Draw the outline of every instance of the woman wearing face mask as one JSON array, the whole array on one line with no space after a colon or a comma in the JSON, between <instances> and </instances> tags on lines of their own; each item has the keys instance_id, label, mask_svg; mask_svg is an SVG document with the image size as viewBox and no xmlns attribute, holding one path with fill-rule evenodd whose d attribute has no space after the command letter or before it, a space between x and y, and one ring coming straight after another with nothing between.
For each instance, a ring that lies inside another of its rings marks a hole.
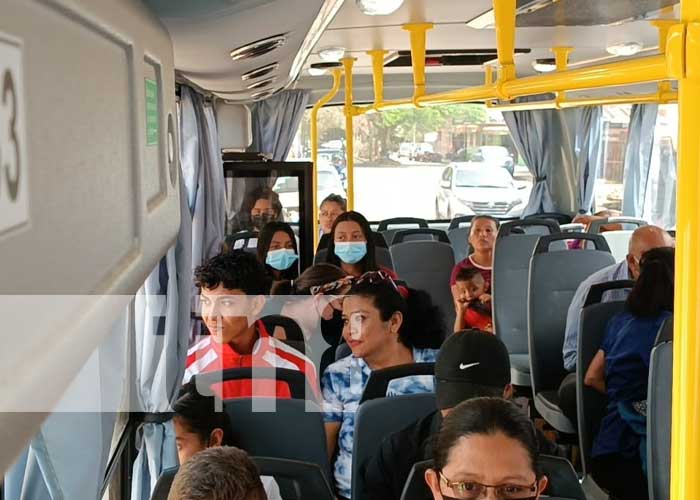
<instances>
[{"instance_id":1,"label":"woman wearing face mask","mask_svg":"<svg viewBox=\"0 0 700 500\"><path fill-rule=\"evenodd\" d=\"M388 274L393 279L397 278L394 272L389 269L378 266L376 262L374 240L369 223L363 215L357 212L349 211L339 215L334 222L328 247L326 262L340 267L351 276L358 277L367 272L381 270Z\"/></svg>"},{"instance_id":2,"label":"woman wearing face mask","mask_svg":"<svg viewBox=\"0 0 700 500\"><path fill-rule=\"evenodd\" d=\"M259 261L265 265L268 275L273 281L286 280L294 280L298 275L298 256L297 245L295 235L291 227L287 224L283 222L271 222L265 225L259 236L257 247L257 256Z\"/></svg>"},{"instance_id":3,"label":"woman wearing face mask","mask_svg":"<svg viewBox=\"0 0 700 500\"><path fill-rule=\"evenodd\" d=\"M425 479L435 500L473 500L491 498L501 500L537 500L547 486L547 478L538 471L538 443L534 427L526 415L515 404L500 398L475 398L457 405L444 420L433 448L433 468L426 470Z\"/></svg>"},{"instance_id":4,"label":"woman wearing face mask","mask_svg":"<svg viewBox=\"0 0 700 500\"><path fill-rule=\"evenodd\" d=\"M242 203L240 211L240 219L237 224L236 231L244 230L260 232L267 223L282 220L283 209L278 194L267 187L258 187L249 192Z\"/></svg>"},{"instance_id":5,"label":"woman wearing face mask","mask_svg":"<svg viewBox=\"0 0 700 500\"><path fill-rule=\"evenodd\" d=\"M403 298L393 280L381 272L370 272L355 280L349 293L344 297L342 308L343 327L342 334L352 351L351 355L329 365L322 377L323 408L329 454L331 458L337 454L334 471L337 492L340 498L351 498L351 470L355 412L358 408L362 393L372 371L403 364L411 363L434 362L437 349L426 348L444 333L444 324L438 307L414 290L409 290L408 300ZM391 381L387 393L392 396L434 391L433 376L414 376Z\"/></svg>"}]
</instances>

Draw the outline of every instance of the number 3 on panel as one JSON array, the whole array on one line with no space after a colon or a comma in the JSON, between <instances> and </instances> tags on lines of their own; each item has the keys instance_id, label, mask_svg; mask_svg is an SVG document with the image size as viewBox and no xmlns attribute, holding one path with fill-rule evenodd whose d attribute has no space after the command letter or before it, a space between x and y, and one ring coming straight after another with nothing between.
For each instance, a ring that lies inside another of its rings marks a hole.
<instances>
[{"instance_id":1,"label":"number 3 on panel","mask_svg":"<svg viewBox=\"0 0 700 500\"><path fill-rule=\"evenodd\" d=\"M2 81L2 106L10 113L8 122L7 134L2 143L9 144L11 149L9 152L0 150L0 175L2 175L7 185L11 202L15 201L17 197L20 179L20 166L21 156L16 127L17 115L17 96L13 79L10 70L6 68Z\"/></svg>"}]
</instances>

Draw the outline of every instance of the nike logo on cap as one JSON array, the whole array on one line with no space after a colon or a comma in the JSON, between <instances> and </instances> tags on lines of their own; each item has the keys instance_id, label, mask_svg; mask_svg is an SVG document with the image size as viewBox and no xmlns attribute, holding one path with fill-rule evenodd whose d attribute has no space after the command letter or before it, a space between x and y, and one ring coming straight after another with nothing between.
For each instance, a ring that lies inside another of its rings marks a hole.
<instances>
[{"instance_id":1,"label":"nike logo on cap","mask_svg":"<svg viewBox=\"0 0 700 500\"><path fill-rule=\"evenodd\" d=\"M473 362L475 363L464 364L460 364L459 366L460 370L465 370L465 369L479 365L480 365L480 362Z\"/></svg>"}]
</instances>

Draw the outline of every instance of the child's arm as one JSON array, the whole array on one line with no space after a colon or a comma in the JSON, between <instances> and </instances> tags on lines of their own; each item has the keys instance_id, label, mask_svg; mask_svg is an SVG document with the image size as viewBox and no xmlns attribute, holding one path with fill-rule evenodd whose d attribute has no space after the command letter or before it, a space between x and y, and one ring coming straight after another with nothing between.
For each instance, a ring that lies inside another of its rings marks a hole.
<instances>
[{"instance_id":1,"label":"child's arm","mask_svg":"<svg viewBox=\"0 0 700 500\"><path fill-rule=\"evenodd\" d=\"M455 300L455 310L456 314L453 332L457 332L465 329L466 327L464 319L464 313L466 309L467 305L458 300Z\"/></svg>"}]
</instances>

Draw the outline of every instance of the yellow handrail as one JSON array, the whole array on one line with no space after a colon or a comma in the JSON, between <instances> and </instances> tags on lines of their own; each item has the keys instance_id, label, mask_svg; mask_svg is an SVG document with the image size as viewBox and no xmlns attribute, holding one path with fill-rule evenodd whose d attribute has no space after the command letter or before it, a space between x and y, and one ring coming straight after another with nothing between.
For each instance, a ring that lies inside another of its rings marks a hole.
<instances>
[{"instance_id":1,"label":"yellow handrail","mask_svg":"<svg viewBox=\"0 0 700 500\"><path fill-rule=\"evenodd\" d=\"M679 137L677 179L677 212L675 298L673 365L673 404L672 417L671 486L670 498L687 500L700 498L700 270L700 168L700 125L700 62L697 55L700 48L700 0L681 0L681 23L671 28L666 49L669 56L669 70L678 80Z\"/></svg>"},{"instance_id":2,"label":"yellow handrail","mask_svg":"<svg viewBox=\"0 0 700 500\"><path fill-rule=\"evenodd\" d=\"M320 109L333 99L339 90L342 73L340 68L332 69L333 85L329 92L318 100L312 108L310 119L311 151L311 155L313 167L312 194L313 204L313 212L314 248L318 247L319 235L319 226L318 187L318 169L317 165L318 157L318 113Z\"/></svg>"},{"instance_id":3,"label":"yellow handrail","mask_svg":"<svg viewBox=\"0 0 700 500\"><path fill-rule=\"evenodd\" d=\"M345 77L345 104L344 109L346 129L346 147L347 195L347 202L348 210L354 210L354 135L353 118L354 114L352 81L352 70L354 62L354 58L347 57L342 59Z\"/></svg>"}]
</instances>

